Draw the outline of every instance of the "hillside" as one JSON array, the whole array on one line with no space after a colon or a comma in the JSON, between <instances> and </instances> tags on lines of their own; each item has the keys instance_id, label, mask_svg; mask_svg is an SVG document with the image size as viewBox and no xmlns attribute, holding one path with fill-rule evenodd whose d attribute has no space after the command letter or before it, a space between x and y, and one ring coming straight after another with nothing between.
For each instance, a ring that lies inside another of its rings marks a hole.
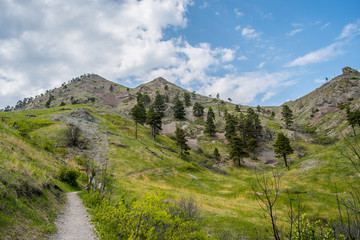
<instances>
[{"instance_id":1,"label":"hillside","mask_svg":"<svg viewBox=\"0 0 360 240\"><path fill-rule=\"evenodd\" d=\"M8 152L14 144L12 138L32 148L14 148L12 157L2 157L7 164L14 160L17 165L28 161L30 166L45 175L40 178L59 184L55 176L64 162L75 168L97 171L100 183L104 174L111 179L108 189L115 200L121 200L130 203L147 194L165 194L168 198L179 199L192 196L201 206L201 226L211 236L218 239L239 239L270 238L268 221L260 216L261 211L251 186L257 183L257 174L276 175L281 176L281 186L279 203L277 207L280 227L287 227L286 221L288 196L300 196L311 219L327 219L337 215L336 191L345 194L346 188L346 179L350 181L356 174L339 152L337 146L342 146L344 141L340 140L335 144L323 145L310 141L313 136L300 129L304 125L314 126L322 131L334 132L345 129L345 110L332 107L339 102L351 102L350 108L355 109L358 105L359 97L357 76L357 72L349 72L345 70L344 74L330 81L312 93L288 104L294 110L296 126L292 129L286 129L280 118L281 107L264 108L257 112L263 128L258 148L248 157L244 157L241 167L229 157L230 146L225 137L225 111L237 117L246 116L248 107L242 106L237 110L235 104L189 92L161 78L152 81L132 89L113 83L96 75L85 75L46 93L36 98L18 111L0 113L2 120L2 146ZM138 125L138 139L135 139L134 123L130 117L129 111L136 103L138 93L147 94L153 103L157 90L160 94L168 96L161 134L154 141L148 126ZM282 159L275 156L272 145L279 131L288 136L295 151L289 156L290 168L285 168ZM212 137L204 133L206 116L196 117L193 113L193 105L197 101L205 107L205 114L211 106L215 113L216 136ZM191 95L191 106L185 107L186 120L176 120L173 116L173 100L177 94L181 100L185 92ZM190 156L180 156L180 151L174 140L175 126L179 126L185 131L190 149ZM79 127L81 134L77 145L69 145L66 133L71 125ZM219 151L220 157L216 158L214 154L215 146ZM272 110L277 111L275 118L270 115ZM338 118L337 124L333 126L331 120ZM319 110L311 116L315 105ZM41 186L42 181L38 180L34 186ZM10 172L11 164L5 169ZM303 107L299 108L301 102Z\"/></svg>"},{"instance_id":2,"label":"hillside","mask_svg":"<svg viewBox=\"0 0 360 240\"><path fill-rule=\"evenodd\" d=\"M343 74L342 74L332 79L317 89L310 93L294 101L283 103L289 106L297 117L295 120L298 125L303 126L312 126L316 127L318 132L325 133L330 136L339 136L339 130L343 131L345 127L343 124L346 119L345 112L345 107L350 106L352 110L360 108L360 104L359 100L360 96L360 73L356 70L352 69L349 67L343 67Z\"/></svg>"}]
</instances>

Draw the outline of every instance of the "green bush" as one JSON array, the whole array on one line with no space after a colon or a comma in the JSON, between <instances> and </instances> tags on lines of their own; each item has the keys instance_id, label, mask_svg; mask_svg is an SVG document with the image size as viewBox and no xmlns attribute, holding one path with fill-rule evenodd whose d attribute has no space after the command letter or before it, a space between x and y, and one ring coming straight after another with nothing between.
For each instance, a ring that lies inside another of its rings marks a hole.
<instances>
[{"instance_id":1,"label":"green bush","mask_svg":"<svg viewBox=\"0 0 360 240\"><path fill-rule=\"evenodd\" d=\"M195 202L191 199L183 199L176 201L167 198L163 195L148 194L140 200L127 204L122 201L113 203L106 199L101 202L94 210L94 220L101 239L168 239L174 240L187 239L209 239L206 232L202 230L198 222L199 218L199 209ZM90 199L97 199L97 194L86 193L82 193L82 197L87 198L86 203Z\"/></svg>"},{"instance_id":2,"label":"green bush","mask_svg":"<svg viewBox=\"0 0 360 240\"><path fill-rule=\"evenodd\" d=\"M72 168L62 167L61 168L58 176L59 178L59 180L67 183L71 185L72 186L78 186L77 179L80 175L80 172L77 170Z\"/></svg>"}]
</instances>

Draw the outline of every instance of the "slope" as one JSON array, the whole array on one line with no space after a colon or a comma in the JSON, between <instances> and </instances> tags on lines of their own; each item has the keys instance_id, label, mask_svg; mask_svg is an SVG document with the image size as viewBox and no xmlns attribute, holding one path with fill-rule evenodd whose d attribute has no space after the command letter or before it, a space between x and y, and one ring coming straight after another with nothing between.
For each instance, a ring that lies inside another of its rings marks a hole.
<instances>
[{"instance_id":1,"label":"slope","mask_svg":"<svg viewBox=\"0 0 360 240\"><path fill-rule=\"evenodd\" d=\"M59 165L59 161L47 153L41 148L33 144L31 141L25 140L15 132L1 122L0 123L0 227L0 239L41 239L46 238L49 234L54 232L55 228L53 223L60 208L62 200L62 192L53 177L57 172Z\"/></svg>"}]
</instances>

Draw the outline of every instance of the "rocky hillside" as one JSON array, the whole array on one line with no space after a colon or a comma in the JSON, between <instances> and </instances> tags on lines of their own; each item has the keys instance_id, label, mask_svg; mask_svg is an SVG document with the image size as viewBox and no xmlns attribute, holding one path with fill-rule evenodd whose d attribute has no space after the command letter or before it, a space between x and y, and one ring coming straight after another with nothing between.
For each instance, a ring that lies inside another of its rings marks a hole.
<instances>
[{"instance_id":1,"label":"rocky hillside","mask_svg":"<svg viewBox=\"0 0 360 240\"><path fill-rule=\"evenodd\" d=\"M346 106L350 106L351 109L357 109L360 105L360 72L349 67L343 67L343 74L339 75L312 92L296 100L285 103L287 105L291 108L294 114L296 123L301 126L314 126L318 128L318 130L333 136L339 134L338 129L344 127L343 124L346 117ZM282 109L277 109L279 113Z\"/></svg>"}]
</instances>

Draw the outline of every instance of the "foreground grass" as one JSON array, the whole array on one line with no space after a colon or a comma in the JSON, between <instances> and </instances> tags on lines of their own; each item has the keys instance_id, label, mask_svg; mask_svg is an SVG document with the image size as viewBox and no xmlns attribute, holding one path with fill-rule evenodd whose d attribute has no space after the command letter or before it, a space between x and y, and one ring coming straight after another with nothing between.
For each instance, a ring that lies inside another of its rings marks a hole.
<instances>
[{"instance_id":1,"label":"foreground grass","mask_svg":"<svg viewBox=\"0 0 360 240\"><path fill-rule=\"evenodd\" d=\"M286 228L287 206L289 195L293 198L299 196L310 218L315 219L322 219L333 218L337 216L336 193L335 185L339 193L345 192L347 185L345 179L351 181L354 173L348 163L344 160L334 145L323 146L300 141L292 144L300 145L306 150L307 154L304 158L297 158L296 154L290 156L293 162L289 169L284 168L282 162L272 169L262 166L265 171L260 173L252 169L227 166L222 172L210 168L215 161L211 156L215 144L223 158L226 158L228 150L226 145L220 141L204 136L200 138L199 146L204 152L192 151L190 156L183 159L179 157L178 149L174 141L165 136L158 136L157 141L153 141L148 128L139 125L138 140L134 139L134 127L133 122L116 114L107 112L103 109L97 110L88 105L66 106L67 111L57 108L0 114L9 118L5 120L11 125L22 120L27 119L26 115L36 115L32 122L50 120L75 110L78 106L90 109L93 116L101 121L97 124L102 133L112 132L108 136L107 157L109 161L109 172L113 175L112 196L117 201L124 199L129 202L141 199L144 195L156 192L175 199L179 199L183 197L193 197L201 206L202 227L213 237L221 239L256 238L266 239L271 237L270 225L263 217L251 187L256 183L256 176L264 173L268 176L275 174L280 175L281 185L279 199L276 206L280 227ZM27 133L30 140L37 141L42 144L46 143L44 135L52 142L52 147L61 145L61 140L62 122L53 121L52 123L33 129ZM57 166L50 165L51 161L44 160L36 164L50 172ZM281 129L279 125L275 123L269 127ZM22 151L18 148L14 154ZM337 145L344 145L340 140ZM66 192L74 190L65 188ZM55 150L53 154L61 154Z\"/></svg>"}]
</instances>

